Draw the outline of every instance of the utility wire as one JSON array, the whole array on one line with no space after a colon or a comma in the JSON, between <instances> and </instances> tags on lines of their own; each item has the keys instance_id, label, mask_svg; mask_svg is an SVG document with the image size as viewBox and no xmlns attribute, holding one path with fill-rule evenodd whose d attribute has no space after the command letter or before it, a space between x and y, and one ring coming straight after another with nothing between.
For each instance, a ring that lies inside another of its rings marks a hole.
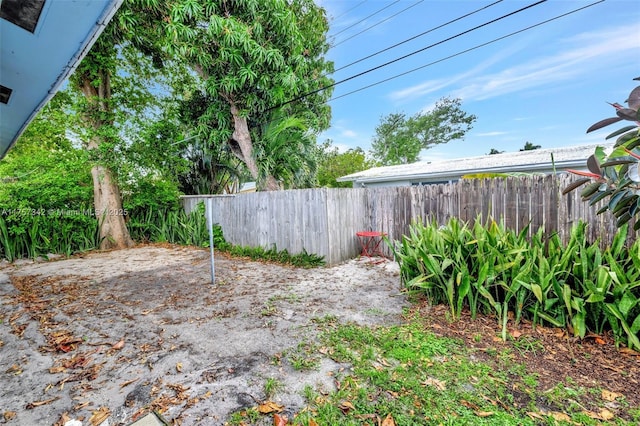
<instances>
[{"instance_id":1,"label":"utility wire","mask_svg":"<svg viewBox=\"0 0 640 426\"><path fill-rule=\"evenodd\" d=\"M333 48L347 41L352 39L361 34L379 25L392 19L398 15L416 6L425 0L419 0L413 4L390 16L366 28L359 32L344 39L339 42L332 45Z\"/></svg>"},{"instance_id":2,"label":"utility wire","mask_svg":"<svg viewBox=\"0 0 640 426\"><path fill-rule=\"evenodd\" d=\"M504 0L499 0L454 19L435 27L388 47L362 58L340 67L334 70L333 73L334 73L371 58L394 48L423 36L436 30L442 28L465 18L502 2Z\"/></svg>"},{"instance_id":3,"label":"utility wire","mask_svg":"<svg viewBox=\"0 0 640 426\"><path fill-rule=\"evenodd\" d=\"M368 0L364 0L344 12L338 16L332 19L335 21L358 7L366 2Z\"/></svg>"},{"instance_id":4,"label":"utility wire","mask_svg":"<svg viewBox=\"0 0 640 426\"><path fill-rule=\"evenodd\" d=\"M548 0L540 0L529 5L487 22L432 44L377 66L361 72L346 78L298 96L290 100L273 107L267 109L266 112L300 100L330 88L354 79L392 64L446 42L484 27L501 20L539 5L547 1Z\"/></svg>"},{"instance_id":5,"label":"utility wire","mask_svg":"<svg viewBox=\"0 0 640 426\"><path fill-rule=\"evenodd\" d=\"M380 9L351 25L332 35L330 36L334 37L356 26L364 21L369 18L372 17L388 8L399 2L401 0L397 0L392 3Z\"/></svg>"},{"instance_id":6,"label":"utility wire","mask_svg":"<svg viewBox=\"0 0 640 426\"><path fill-rule=\"evenodd\" d=\"M599 0L599 1L592 3L557 16L519 30L470 48L421 66L368 85L341 95L330 99L327 102L333 101L378 85L408 74L458 56L488 45L507 38L526 31L548 23L567 16L606 1L604 0Z\"/></svg>"}]
</instances>

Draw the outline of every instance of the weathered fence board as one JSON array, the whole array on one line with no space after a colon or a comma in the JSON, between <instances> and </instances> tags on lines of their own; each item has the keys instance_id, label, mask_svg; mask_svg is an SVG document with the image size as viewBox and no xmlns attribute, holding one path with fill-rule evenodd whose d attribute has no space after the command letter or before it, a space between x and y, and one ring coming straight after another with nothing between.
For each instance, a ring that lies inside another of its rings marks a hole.
<instances>
[{"instance_id":1,"label":"weathered fence board","mask_svg":"<svg viewBox=\"0 0 640 426\"><path fill-rule=\"evenodd\" d=\"M227 241L236 245L286 249L291 253L307 252L324 256L328 263L333 264L355 257L360 251L360 245L355 235L357 231L372 230L386 232L390 240L399 240L408 233L412 221L430 222L434 221L440 225L446 224L450 218L457 217L465 221L472 221L479 217L501 221L508 227L520 231L529 225L529 235L543 227L547 236L555 232L566 242L572 226L580 220L589 223L588 238L592 241L598 239L606 245L616 232L615 222L610 214L595 215L600 206L592 207L581 201L579 190L564 196L561 192L574 178L569 175L554 176L534 176L500 179L463 180L458 183L408 187L341 189L326 188L240 194L233 196L183 196L184 209L188 212L207 197L214 197L214 222L220 224ZM636 238L631 231L629 239ZM386 255L391 252L385 247Z\"/></svg>"}]
</instances>

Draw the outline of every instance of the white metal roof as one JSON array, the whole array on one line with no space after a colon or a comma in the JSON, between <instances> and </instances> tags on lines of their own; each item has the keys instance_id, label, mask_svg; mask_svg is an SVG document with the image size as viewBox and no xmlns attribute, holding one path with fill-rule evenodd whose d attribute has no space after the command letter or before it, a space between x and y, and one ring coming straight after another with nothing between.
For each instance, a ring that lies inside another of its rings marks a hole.
<instances>
[{"instance_id":1,"label":"white metal roof","mask_svg":"<svg viewBox=\"0 0 640 426\"><path fill-rule=\"evenodd\" d=\"M367 183L389 181L429 179L437 178L442 179L452 178L458 179L461 175L482 173L535 172L543 172L549 170L565 170L569 168L584 168L588 157L593 154L597 146L609 147L613 144L596 144L513 152L439 161L424 161L401 165L377 167L338 178L339 182L350 181Z\"/></svg>"}]
</instances>

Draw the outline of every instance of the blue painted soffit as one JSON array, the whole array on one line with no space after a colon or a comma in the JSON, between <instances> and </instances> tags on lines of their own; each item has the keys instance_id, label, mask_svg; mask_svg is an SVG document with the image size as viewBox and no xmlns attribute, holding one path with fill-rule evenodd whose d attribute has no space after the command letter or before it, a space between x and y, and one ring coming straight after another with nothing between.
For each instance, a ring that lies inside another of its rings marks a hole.
<instances>
[{"instance_id":1,"label":"blue painted soffit","mask_svg":"<svg viewBox=\"0 0 640 426\"><path fill-rule=\"evenodd\" d=\"M0 86L0 100L7 95L7 88L12 91L6 104L0 102L0 159L2 159L30 122L54 95L73 72L113 16L124 0L0 0L2 12L0 16ZM31 11L32 18L20 16L23 10L15 11L8 10L10 5L20 9L25 3L27 7L38 8L39 13Z\"/></svg>"}]
</instances>

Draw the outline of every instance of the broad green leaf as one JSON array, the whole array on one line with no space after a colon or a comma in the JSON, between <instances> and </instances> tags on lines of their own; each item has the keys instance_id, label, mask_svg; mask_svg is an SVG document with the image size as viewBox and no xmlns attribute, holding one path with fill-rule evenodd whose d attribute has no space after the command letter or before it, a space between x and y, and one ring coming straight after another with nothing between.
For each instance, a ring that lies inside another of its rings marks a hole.
<instances>
[{"instance_id":1,"label":"broad green leaf","mask_svg":"<svg viewBox=\"0 0 640 426\"><path fill-rule=\"evenodd\" d=\"M629 313L635 306L638 302L638 299L634 295L627 291L619 302L618 300L617 307L618 309L625 319L626 319Z\"/></svg>"},{"instance_id":2,"label":"broad green leaf","mask_svg":"<svg viewBox=\"0 0 640 426\"><path fill-rule=\"evenodd\" d=\"M543 301L543 295L541 286L537 284L531 284L531 290L540 303L544 302Z\"/></svg>"}]
</instances>

